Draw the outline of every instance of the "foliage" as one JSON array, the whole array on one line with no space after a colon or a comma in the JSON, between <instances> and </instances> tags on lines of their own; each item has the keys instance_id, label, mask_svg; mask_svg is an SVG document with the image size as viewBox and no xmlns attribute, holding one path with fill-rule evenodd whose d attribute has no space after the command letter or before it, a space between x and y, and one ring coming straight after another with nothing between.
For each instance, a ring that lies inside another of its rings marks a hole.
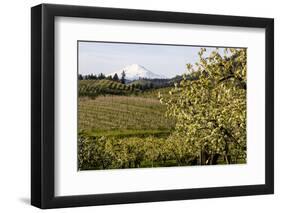
<instances>
[{"instance_id":1,"label":"foliage","mask_svg":"<svg viewBox=\"0 0 281 213\"><path fill-rule=\"evenodd\" d=\"M119 82L119 78L116 72L113 77L113 81Z\"/></svg>"},{"instance_id":2,"label":"foliage","mask_svg":"<svg viewBox=\"0 0 281 213\"><path fill-rule=\"evenodd\" d=\"M123 84L125 84L126 79L125 78L126 75L124 69L121 74L121 78L120 82Z\"/></svg>"},{"instance_id":3,"label":"foliage","mask_svg":"<svg viewBox=\"0 0 281 213\"><path fill-rule=\"evenodd\" d=\"M197 76L193 81L185 78L170 91L170 95L167 97L160 96L160 101L168 107L167 115L176 119L176 131L170 136L174 138L173 142L173 146L179 148L178 152L192 154L199 159L201 164L217 164L219 158L223 159L224 163L235 163L240 159L246 160L246 60L246 49L225 49L225 53L222 57L218 50L211 53L209 57L204 56L205 51L204 47L199 53L200 62L194 65L188 64L187 67L189 73Z\"/></svg>"},{"instance_id":4,"label":"foliage","mask_svg":"<svg viewBox=\"0 0 281 213\"><path fill-rule=\"evenodd\" d=\"M84 75L84 76L80 74L79 75L79 80L95 80L99 78L97 76L92 74Z\"/></svg>"},{"instance_id":5,"label":"foliage","mask_svg":"<svg viewBox=\"0 0 281 213\"><path fill-rule=\"evenodd\" d=\"M148 98L153 98L159 100L159 92L163 98L164 97L169 96L169 94L170 90L174 87L163 87L165 88L161 88L155 89L157 88L150 90L144 91L143 93L139 94L139 97ZM164 114L163 116L165 116Z\"/></svg>"},{"instance_id":6,"label":"foliage","mask_svg":"<svg viewBox=\"0 0 281 213\"><path fill-rule=\"evenodd\" d=\"M130 85L126 85L115 81L104 79L101 80L79 80L79 97L85 96L93 98L95 98L100 95L105 95L109 94L116 95L129 95L133 94L141 92L140 91Z\"/></svg>"},{"instance_id":7,"label":"foliage","mask_svg":"<svg viewBox=\"0 0 281 213\"><path fill-rule=\"evenodd\" d=\"M143 167L175 166L182 165L192 165L193 156L189 156L185 154L181 156L174 152L172 147L165 137L155 137L151 136L145 137L110 137L100 136L102 137L89 136L83 132L80 132L78 144L78 159L79 164L78 166L79 170L104 169L136 168Z\"/></svg>"}]
</instances>

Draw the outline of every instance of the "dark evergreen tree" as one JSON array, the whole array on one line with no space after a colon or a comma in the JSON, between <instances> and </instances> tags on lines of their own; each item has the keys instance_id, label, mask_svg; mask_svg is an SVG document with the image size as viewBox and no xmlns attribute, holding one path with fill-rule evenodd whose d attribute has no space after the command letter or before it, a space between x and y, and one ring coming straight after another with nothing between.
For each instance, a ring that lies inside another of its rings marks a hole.
<instances>
[{"instance_id":1,"label":"dark evergreen tree","mask_svg":"<svg viewBox=\"0 0 281 213\"><path fill-rule=\"evenodd\" d=\"M78 80L83 80L83 78L82 74L78 74Z\"/></svg>"},{"instance_id":2,"label":"dark evergreen tree","mask_svg":"<svg viewBox=\"0 0 281 213\"><path fill-rule=\"evenodd\" d=\"M102 73L101 72L98 76L98 79L101 80L106 78L104 74Z\"/></svg>"},{"instance_id":3,"label":"dark evergreen tree","mask_svg":"<svg viewBox=\"0 0 281 213\"><path fill-rule=\"evenodd\" d=\"M123 69L121 76L121 83L124 84L125 84L125 77L126 75L124 70Z\"/></svg>"},{"instance_id":4,"label":"dark evergreen tree","mask_svg":"<svg viewBox=\"0 0 281 213\"><path fill-rule=\"evenodd\" d=\"M93 73L83 76L83 79L88 80L96 80L97 78L97 76L92 74Z\"/></svg>"},{"instance_id":5,"label":"dark evergreen tree","mask_svg":"<svg viewBox=\"0 0 281 213\"><path fill-rule=\"evenodd\" d=\"M97 76L92 74L91 73L91 78L92 80L96 80L97 78Z\"/></svg>"},{"instance_id":6,"label":"dark evergreen tree","mask_svg":"<svg viewBox=\"0 0 281 213\"><path fill-rule=\"evenodd\" d=\"M117 82L119 82L119 79L117 73L115 73L113 77L113 80Z\"/></svg>"},{"instance_id":7,"label":"dark evergreen tree","mask_svg":"<svg viewBox=\"0 0 281 213\"><path fill-rule=\"evenodd\" d=\"M112 76L110 75L105 78L108 80L112 80Z\"/></svg>"}]
</instances>

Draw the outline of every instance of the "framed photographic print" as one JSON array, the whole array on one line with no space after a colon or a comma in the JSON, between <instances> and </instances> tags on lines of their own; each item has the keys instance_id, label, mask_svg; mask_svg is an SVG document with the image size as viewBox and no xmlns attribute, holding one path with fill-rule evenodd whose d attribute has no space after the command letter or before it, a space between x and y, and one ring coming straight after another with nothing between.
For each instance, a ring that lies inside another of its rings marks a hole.
<instances>
[{"instance_id":1,"label":"framed photographic print","mask_svg":"<svg viewBox=\"0 0 281 213\"><path fill-rule=\"evenodd\" d=\"M31 204L41 208L51 208L174 200L267 194L273 194L274 188L274 20L269 18L262 18L121 9L43 4L31 8L31 59L32 134L31 141Z\"/></svg>"}]
</instances>

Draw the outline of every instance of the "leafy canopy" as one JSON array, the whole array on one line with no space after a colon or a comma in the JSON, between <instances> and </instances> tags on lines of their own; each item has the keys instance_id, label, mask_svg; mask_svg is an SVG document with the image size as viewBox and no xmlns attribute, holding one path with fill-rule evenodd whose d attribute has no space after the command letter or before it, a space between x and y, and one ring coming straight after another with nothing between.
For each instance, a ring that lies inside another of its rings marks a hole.
<instances>
[{"instance_id":1,"label":"leafy canopy","mask_svg":"<svg viewBox=\"0 0 281 213\"><path fill-rule=\"evenodd\" d=\"M167 104L167 115L176 118L176 131L170 136L171 146L174 147L174 152L187 155L192 155L198 158L201 164L216 164L218 159L223 159L225 163L237 163L238 159L246 161L246 78L246 60L247 62L246 49L225 48L224 54L220 54L218 49L206 57L206 49L203 47L199 53L199 62L194 64L187 64L188 73L193 76L195 80L188 80L185 75L182 81L171 90L167 98L159 94L161 103Z\"/></svg>"}]
</instances>

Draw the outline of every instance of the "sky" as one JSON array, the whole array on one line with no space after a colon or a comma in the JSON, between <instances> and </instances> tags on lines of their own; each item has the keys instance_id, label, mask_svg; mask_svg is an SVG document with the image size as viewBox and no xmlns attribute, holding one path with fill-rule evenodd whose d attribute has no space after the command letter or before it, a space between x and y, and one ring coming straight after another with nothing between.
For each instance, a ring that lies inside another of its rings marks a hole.
<instances>
[{"instance_id":1,"label":"sky","mask_svg":"<svg viewBox=\"0 0 281 213\"><path fill-rule=\"evenodd\" d=\"M155 74L160 74L166 76L167 78L171 78L177 75L180 75L186 72L186 64L189 63L193 64L199 60L198 53L201 47L197 46L186 46L164 45L138 44L130 43L120 43L98 42L90 42L78 41L78 72L83 75L92 73L96 75L100 73L107 74L120 70L124 67L131 64L137 64L141 65ZM214 48L206 48L207 50L206 54L216 49Z\"/></svg>"}]
</instances>

